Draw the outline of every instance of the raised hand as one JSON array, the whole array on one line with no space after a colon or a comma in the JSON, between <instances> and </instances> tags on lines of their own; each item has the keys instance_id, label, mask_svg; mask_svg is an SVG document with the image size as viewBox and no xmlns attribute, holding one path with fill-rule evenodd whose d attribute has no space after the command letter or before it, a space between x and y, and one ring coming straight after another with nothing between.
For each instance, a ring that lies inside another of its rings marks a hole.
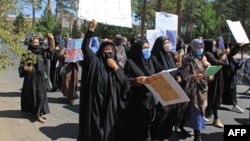
<instances>
[{"instance_id":1,"label":"raised hand","mask_svg":"<svg viewBox=\"0 0 250 141\"><path fill-rule=\"evenodd\" d=\"M97 24L96 20L93 19L89 26L89 30L94 31L95 31L95 29L97 25Z\"/></svg>"},{"instance_id":2,"label":"raised hand","mask_svg":"<svg viewBox=\"0 0 250 141\"><path fill-rule=\"evenodd\" d=\"M51 39L54 37L52 33L48 33L48 37Z\"/></svg>"}]
</instances>

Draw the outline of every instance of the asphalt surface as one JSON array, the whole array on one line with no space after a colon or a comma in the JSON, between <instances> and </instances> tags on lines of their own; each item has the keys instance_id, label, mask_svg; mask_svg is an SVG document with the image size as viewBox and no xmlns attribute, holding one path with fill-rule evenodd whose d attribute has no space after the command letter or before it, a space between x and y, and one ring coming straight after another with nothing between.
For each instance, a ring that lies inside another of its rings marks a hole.
<instances>
[{"instance_id":1,"label":"asphalt surface","mask_svg":"<svg viewBox=\"0 0 250 141\"><path fill-rule=\"evenodd\" d=\"M49 105L51 113L45 116L47 117L46 123L41 123L37 122L33 116L26 114L20 112L20 90L22 86L23 79L19 78L17 68L12 68L8 70L0 73L0 141L49 141L53 140L60 141L72 141L77 139L78 132L79 104L79 100L75 101L74 105L70 105L66 103L61 92L48 93L48 97ZM219 111L219 116L222 122L226 125L250 125L249 112L245 109L250 106L250 93L247 94L238 94L238 104L246 111L242 114L241 114L230 111L231 106L222 105ZM202 131L202 137L203 141L223 141L223 129L215 127L210 123L212 123L212 119L209 120L211 121L206 123L206 129ZM168 140L173 141L193 141L193 136L185 138L180 136L180 132L178 131L173 133L173 136ZM236 88L240 91L245 87L243 86L239 86ZM193 134L192 130L189 128L185 128L192 134Z\"/></svg>"}]
</instances>

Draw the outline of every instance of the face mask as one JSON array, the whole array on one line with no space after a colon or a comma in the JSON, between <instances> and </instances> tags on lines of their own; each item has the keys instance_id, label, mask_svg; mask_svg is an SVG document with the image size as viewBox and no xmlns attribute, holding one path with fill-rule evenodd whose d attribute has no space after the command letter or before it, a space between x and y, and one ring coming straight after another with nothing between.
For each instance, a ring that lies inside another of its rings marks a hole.
<instances>
[{"instance_id":1,"label":"face mask","mask_svg":"<svg viewBox=\"0 0 250 141\"><path fill-rule=\"evenodd\" d=\"M203 49L196 49L196 54L197 56L201 56L203 53Z\"/></svg>"},{"instance_id":2,"label":"face mask","mask_svg":"<svg viewBox=\"0 0 250 141\"><path fill-rule=\"evenodd\" d=\"M151 52L149 48L144 48L146 49L142 49L142 51L144 59L149 59L150 55L151 57Z\"/></svg>"},{"instance_id":3,"label":"face mask","mask_svg":"<svg viewBox=\"0 0 250 141\"><path fill-rule=\"evenodd\" d=\"M39 45L32 45L34 49L35 48L39 48Z\"/></svg>"},{"instance_id":4,"label":"face mask","mask_svg":"<svg viewBox=\"0 0 250 141\"><path fill-rule=\"evenodd\" d=\"M170 46L171 45L167 44L163 46L164 50L167 52L171 51L170 50Z\"/></svg>"},{"instance_id":5,"label":"face mask","mask_svg":"<svg viewBox=\"0 0 250 141\"><path fill-rule=\"evenodd\" d=\"M114 58L114 56L113 52L104 52L104 57L105 59Z\"/></svg>"},{"instance_id":6,"label":"face mask","mask_svg":"<svg viewBox=\"0 0 250 141\"><path fill-rule=\"evenodd\" d=\"M216 52L217 50L217 48L213 47L212 50L212 52Z\"/></svg>"}]
</instances>

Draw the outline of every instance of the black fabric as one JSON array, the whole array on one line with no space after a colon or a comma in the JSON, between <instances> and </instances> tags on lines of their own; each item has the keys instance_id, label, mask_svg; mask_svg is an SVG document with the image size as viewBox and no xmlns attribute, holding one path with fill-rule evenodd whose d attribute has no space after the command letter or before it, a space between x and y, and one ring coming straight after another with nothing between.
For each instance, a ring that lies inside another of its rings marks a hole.
<instances>
[{"instance_id":1,"label":"black fabric","mask_svg":"<svg viewBox=\"0 0 250 141\"><path fill-rule=\"evenodd\" d=\"M210 80L208 84L208 102L206 111L210 113L215 110L218 110L222 102L222 96L224 88L224 82L222 69L221 68L214 76L213 80ZM207 59L208 63L209 61L212 66L224 65L224 61L220 56L222 55L217 53L219 52L212 52L213 44L214 40L210 39L212 40L206 40L204 41L205 47L205 55Z\"/></svg>"},{"instance_id":2,"label":"black fabric","mask_svg":"<svg viewBox=\"0 0 250 141\"><path fill-rule=\"evenodd\" d=\"M156 115L155 119L151 125L151 131L152 139L157 140L166 139L170 137L172 133L172 129L176 121L177 117L177 113L176 104L168 106L164 106L164 108L159 102L156 107ZM153 46L152 51L152 59L155 69L156 73L163 71L161 70L166 70L174 68L178 68L177 67L170 52L166 52L163 47L164 41L168 39L167 37L163 36L157 38ZM174 71L170 73L173 77L175 80L178 72Z\"/></svg>"},{"instance_id":3,"label":"black fabric","mask_svg":"<svg viewBox=\"0 0 250 141\"><path fill-rule=\"evenodd\" d=\"M124 137L120 135L122 128L122 115L123 111L126 101L126 94L130 88L130 83L126 77L121 67L116 71L112 71L106 64L106 60L101 57L102 52L99 52L97 56L94 53L89 47L90 40L93 33L89 29L85 35L84 41L82 46L82 50L84 55L84 60L82 63L82 73L80 95L80 107L79 128L79 132L78 141L115 141L119 140L119 137L122 138ZM100 50L103 50L105 46L100 46Z\"/></svg>"},{"instance_id":4,"label":"black fabric","mask_svg":"<svg viewBox=\"0 0 250 141\"><path fill-rule=\"evenodd\" d=\"M129 100L129 105L130 105L128 110L130 111L129 116L129 120L128 124L129 124L128 130L129 134L129 138L126 140L133 141L149 141L151 140L150 129L151 120L154 118L155 114L154 108L155 102L154 101L153 95L148 89L145 85L141 85L137 84L138 85L132 85L131 90L131 96ZM144 43L149 43L145 40L140 40L131 47L131 54L134 54L127 61L124 68L125 72L127 75L131 80L137 78L135 77L144 76L149 76L154 74L155 70L152 62L150 58L146 60L146 59L143 58L142 51L142 47Z\"/></svg>"},{"instance_id":5,"label":"black fabric","mask_svg":"<svg viewBox=\"0 0 250 141\"><path fill-rule=\"evenodd\" d=\"M45 67L44 62L43 53L44 52L39 49L39 51L35 51L35 53L37 57L37 63L33 65L33 70L30 72L24 71L23 68L24 62L21 62L21 66L20 67L22 74L24 77L23 85L22 89L21 98L21 111L24 112L29 112L37 116L40 116L46 114L50 112L48 104L47 96L46 83L46 78ZM32 51L33 53L35 49L33 49Z\"/></svg>"},{"instance_id":6,"label":"black fabric","mask_svg":"<svg viewBox=\"0 0 250 141\"><path fill-rule=\"evenodd\" d=\"M28 49L29 50L33 53L36 54L40 54L44 55L45 50L44 50L42 46L35 46L31 44L29 44Z\"/></svg>"},{"instance_id":7,"label":"black fabric","mask_svg":"<svg viewBox=\"0 0 250 141\"><path fill-rule=\"evenodd\" d=\"M155 42L152 49L152 59L155 66L156 72L160 72L160 71L174 68L178 68L177 67L173 58L173 56L170 52L166 52L163 47L163 45L164 41L168 39L167 37L163 36L159 37L158 37ZM172 72L170 73L176 80L177 73L176 71Z\"/></svg>"},{"instance_id":8,"label":"black fabric","mask_svg":"<svg viewBox=\"0 0 250 141\"><path fill-rule=\"evenodd\" d=\"M222 103L226 105L236 105L237 103L236 88L236 84L233 84L234 77L236 73L237 69L239 69L240 68L236 62L235 61L233 56L237 54L239 52L240 48L239 46L234 47L236 48L231 49L230 53L227 56L229 64L227 65L223 65L222 72L223 70L224 84L224 91L222 95Z\"/></svg>"},{"instance_id":9,"label":"black fabric","mask_svg":"<svg viewBox=\"0 0 250 141\"><path fill-rule=\"evenodd\" d=\"M59 74L60 70L62 66L62 62L63 63L61 58L60 57L60 50L54 50L56 51L52 51L51 54L51 62L50 75L50 79L52 86L52 91L56 91L57 89L61 89L62 87L62 79Z\"/></svg>"}]
</instances>

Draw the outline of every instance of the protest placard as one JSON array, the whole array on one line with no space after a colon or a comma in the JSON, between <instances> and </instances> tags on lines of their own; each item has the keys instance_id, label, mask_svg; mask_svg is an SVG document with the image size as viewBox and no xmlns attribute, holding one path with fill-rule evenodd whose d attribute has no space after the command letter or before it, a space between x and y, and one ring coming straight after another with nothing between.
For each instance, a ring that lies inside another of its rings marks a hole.
<instances>
[{"instance_id":1,"label":"protest placard","mask_svg":"<svg viewBox=\"0 0 250 141\"><path fill-rule=\"evenodd\" d=\"M234 22L230 20L226 20L227 23L237 43L241 43L244 44L249 43L249 40L245 32L245 31L242 26L240 22L241 21L234 21Z\"/></svg>"},{"instance_id":2,"label":"protest placard","mask_svg":"<svg viewBox=\"0 0 250 141\"><path fill-rule=\"evenodd\" d=\"M124 27L127 27L132 28L132 24L131 7L131 0L104 0L79 0L79 4L78 17L86 20L90 21L93 19L94 19L99 22L106 24Z\"/></svg>"},{"instance_id":3,"label":"protest placard","mask_svg":"<svg viewBox=\"0 0 250 141\"><path fill-rule=\"evenodd\" d=\"M67 40L66 49L65 62L77 62L83 60L83 54L81 48L81 47L83 40L81 39L69 39Z\"/></svg>"},{"instance_id":4,"label":"protest placard","mask_svg":"<svg viewBox=\"0 0 250 141\"><path fill-rule=\"evenodd\" d=\"M221 65L219 66L208 66L205 72L205 75L208 76L212 76L216 74L222 67Z\"/></svg>"},{"instance_id":5,"label":"protest placard","mask_svg":"<svg viewBox=\"0 0 250 141\"><path fill-rule=\"evenodd\" d=\"M166 30L170 30L175 31L177 32L178 28L178 15L168 13L164 12L156 12L156 18L155 29L158 30L162 30L162 29Z\"/></svg>"},{"instance_id":6,"label":"protest placard","mask_svg":"<svg viewBox=\"0 0 250 141\"><path fill-rule=\"evenodd\" d=\"M176 39L177 39L176 35L177 35L176 31L166 30L147 30L146 37L149 42L150 49L152 49L153 46L156 39L161 36L167 36L170 40L170 45L171 43L170 50L171 51L175 52L176 48L176 41L177 43Z\"/></svg>"},{"instance_id":7,"label":"protest placard","mask_svg":"<svg viewBox=\"0 0 250 141\"><path fill-rule=\"evenodd\" d=\"M157 99L163 106L179 103L184 102L188 102L189 100L188 96L186 94L180 86L171 75L169 72L177 69L172 69L174 70L165 70L159 73L153 75L149 77L150 81L150 84L146 84L147 88L152 92Z\"/></svg>"}]
</instances>

